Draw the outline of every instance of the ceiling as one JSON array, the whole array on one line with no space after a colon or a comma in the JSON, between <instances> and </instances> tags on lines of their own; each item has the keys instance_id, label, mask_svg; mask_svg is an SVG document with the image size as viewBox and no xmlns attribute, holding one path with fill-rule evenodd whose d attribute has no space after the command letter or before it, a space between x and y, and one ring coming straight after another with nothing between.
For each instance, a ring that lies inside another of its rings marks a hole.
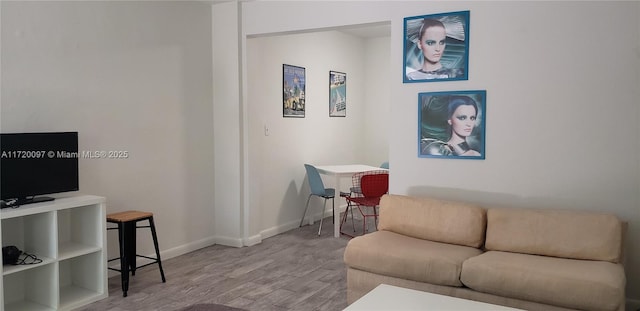
<instances>
[{"instance_id":1,"label":"ceiling","mask_svg":"<svg viewBox=\"0 0 640 311\"><path fill-rule=\"evenodd\" d=\"M338 31L350 35L365 39L369 38L390 37L391 33L391 26L390 22L378 22L376 23L361 24L355 25L343 26L311 29L286 32L273 33L254 35L247 35L247 38L274 36L319 32L326 31Z\"/></svg>"},{"instance_id":2,"label":"ceiling","mask_svg":"<svg viewBox=\"0 0 640 311\"><path fill-rule=\"evenodd\" d=\"M389 37L390 37L391 33L391 27L390 23L384 22L386 23L380 23L364 24L352 26L347 26L336 28L336 30L344 33L363 38Z\"/></svg>"}]
</instances>

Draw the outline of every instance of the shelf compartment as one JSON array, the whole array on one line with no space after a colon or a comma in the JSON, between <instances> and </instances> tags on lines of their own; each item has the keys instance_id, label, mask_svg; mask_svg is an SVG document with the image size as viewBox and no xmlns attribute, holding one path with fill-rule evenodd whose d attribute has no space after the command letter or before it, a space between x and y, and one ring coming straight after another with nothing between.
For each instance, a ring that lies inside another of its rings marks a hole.
<instances>
[{"instance_id":1,"label":"shelf compartment","mask_svg":"<svg viewBox=\"0 0 640 311\"><path fill-rule=\"evenodd\" d=\"M55 268L55 262L45 265L7 275L4 276L3 285L3 291L5 306L4 311L23 310L54 310L57 305L57 293L55 283L57 271Z\"/></svg>"},{"instance_id":2,"label":"shelf compartment","mask_svg":"<svg viewBox=\"0 0 640 311\"><path fill-rule=\"evenodd\" d=\"M59 245L59 254L60 252L59 260L63 260L78 256L79 256L95 252L100 250L101 248L97 246L83 244L70 242Z\"/></svg>"},{"instance_id":3,"label":"shelf compartment","mask_svg":"<svg viewBox=\"0 0 640 311\"><path fill-rule=\"evenodd\" d=\"M107 297L108 293L106 261L106 229L105 198L96 196L83 195L65 198L59 198L54 201L30 204L14 209L0 209L0 229L2 246L14 245L25 252L36 256L44 262L30 265L5 265L0 268L0 311L29 310L72 310Z\"/></svg>"},{"instance_id":4,"label":"shelf compartment","mask_svg":"<svg viewBox=\"0 0 640 311\"><path fill-rule=\"evenodd\" d=\"M21 217L9 218L2 219L2 247L12 245L17 247L22 251L36 256L41 259L48 258L55 258L56 254L56 237L50 233L55 232L55 212L51 211L38 214L29 215Z\"/></svg>"},{"instance_id":5,"label":"shelf compartment","mask_svg":"<svg viewBox=\"0 0 640 311\"><path fill-rule=\"evenodd\" d=\"M105 263L103 261L103 254L101 249L96 252L59 261L59 269L60 309L71 309L105 298L107 295L106 289L103 282L95 282L104 278Z\"/></svg>"},{"instance_id":6,"label":"shelf compartment","mask_svg":"<svg viewBox=\"0 0 640 311\"><path fill-rule=\"evenodd\" d=\"M99 205L91 205L66 209L58 211L57 215L58 223L58 259L65 259L93 252L102 248L102 234L95 224L100 224L106 222L102 217L101 209Z\"/></svg>"},{"instance_id":7,"label":"shelf compartment","mask_svg":"<svg viewBox=\"0 0 640 311\"><path fill-rule=\"evenodd\" d=\"M43 257L37 257L42 260L42 262L37 264L17 265L4 265L3 268L3 275L7 275L30 269L33 269L37 267L42 266L53 263L55 261L53 258Z\"/></svg>"}]
</instances>

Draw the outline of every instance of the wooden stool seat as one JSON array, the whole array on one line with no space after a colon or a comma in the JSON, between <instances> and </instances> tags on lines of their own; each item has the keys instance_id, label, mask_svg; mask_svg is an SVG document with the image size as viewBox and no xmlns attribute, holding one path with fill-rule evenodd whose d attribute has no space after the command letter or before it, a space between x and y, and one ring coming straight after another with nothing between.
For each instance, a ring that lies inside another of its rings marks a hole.
<instances>
[{"instance_id":1,"label":"wooden stool seat","mask_svg":"<svg viewBox=\"0 0 640 311\"><path fill-rule=\"evenodd\" d=\"M145 219L153 216L154 213L137 211L133 210L134 211L127 211L109 214L107 216L107 221L114 223L134 221Z\"/></svg>"},{"instance_id":2,"label":"wooden stool seat","mask_svg":"<svg viewBox=\"0 0 640 311\"><path fill-rule=\"evenodd\" d=\"M157 263L161 274L162 282L166 282L161 262L158 243L157 236L153 219L153 213L133 210L109 214L106 217L107 222L119 225L113 228L106 228L109 230L118 230L119 249L119 257L107 260L109 261L120 260L120 269L109 267L110 270L121 272L123 296L126 297L129 285L129 272L134 275L137 268ZM156 258L137 254L136 251L136 228L150 228L155 249ZM152 260L151 262L138 267L136 264L136 257L140 257ZM138 226L137 222L148 220L149 226Z\"/></svg>"}]
</instances>

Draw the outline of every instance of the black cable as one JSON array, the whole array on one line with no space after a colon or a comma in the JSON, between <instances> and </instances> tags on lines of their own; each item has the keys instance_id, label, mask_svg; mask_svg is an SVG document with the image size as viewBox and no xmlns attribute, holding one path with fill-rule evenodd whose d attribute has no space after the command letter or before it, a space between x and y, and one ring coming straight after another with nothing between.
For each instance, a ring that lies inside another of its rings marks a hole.
<instances>
[{"instance_id":1,"label":"black cable","mask_svg":"<svg viewBox=\"0 0 640 311\"><path fill-rule=\"evenodd\" d=\"M14 198L10 199L2 200L0 203L0 208L16 208L20 207L19 201L17 198Z\"/></svg>"},{"instance_id":2,"label":"black cable","mask_svg":"<svg viewBox=\"0 0 640 311\"><path fill-rule=\"evenodd\" d=\"M27 252L21 252L23 253L19 256L22 258L19 258L15 265L26 265L37 264L42 263L42 259L37 258L35 255L26 253ZM31 260L29 261L31 262L27 262L27 259Z\"/></svg>"}]
</instances>

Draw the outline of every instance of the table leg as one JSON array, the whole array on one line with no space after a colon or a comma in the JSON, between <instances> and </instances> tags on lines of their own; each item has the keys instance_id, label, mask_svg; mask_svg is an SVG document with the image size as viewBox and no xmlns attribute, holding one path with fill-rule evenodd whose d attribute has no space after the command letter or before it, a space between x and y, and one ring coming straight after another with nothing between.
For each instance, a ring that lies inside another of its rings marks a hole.
<instances>
[{"instance_id":1,"label":"table leg","mask_svg":"<svg viewBox=\"0 0 640 311\"><path fill-rule=\"evenodd\" d=\"M309 225L312 226L314 222L313 217L313 209L311 209L308 213L308 215ZM310 202L309 204L311 204Z\"/></svg>"},{"instance_id":2,"label":"table leg","mask_svg":"<svg viewBox=\"0 0 640 311\"><path fill-rule=\"evenodd\" d=\"M334 228L334 237L337 238L340 236L340 221L339 221L342 208L341 206L340 200L337 205L334 201L334 203L336 215L338 215L337 219L333 222ZM338 174L335 175L335 180L334 184L335 188L335 195L334 200L338 200L341 198L340 195L341 187L340 182L341 176Z\"/></svg>"}]
</instances>

